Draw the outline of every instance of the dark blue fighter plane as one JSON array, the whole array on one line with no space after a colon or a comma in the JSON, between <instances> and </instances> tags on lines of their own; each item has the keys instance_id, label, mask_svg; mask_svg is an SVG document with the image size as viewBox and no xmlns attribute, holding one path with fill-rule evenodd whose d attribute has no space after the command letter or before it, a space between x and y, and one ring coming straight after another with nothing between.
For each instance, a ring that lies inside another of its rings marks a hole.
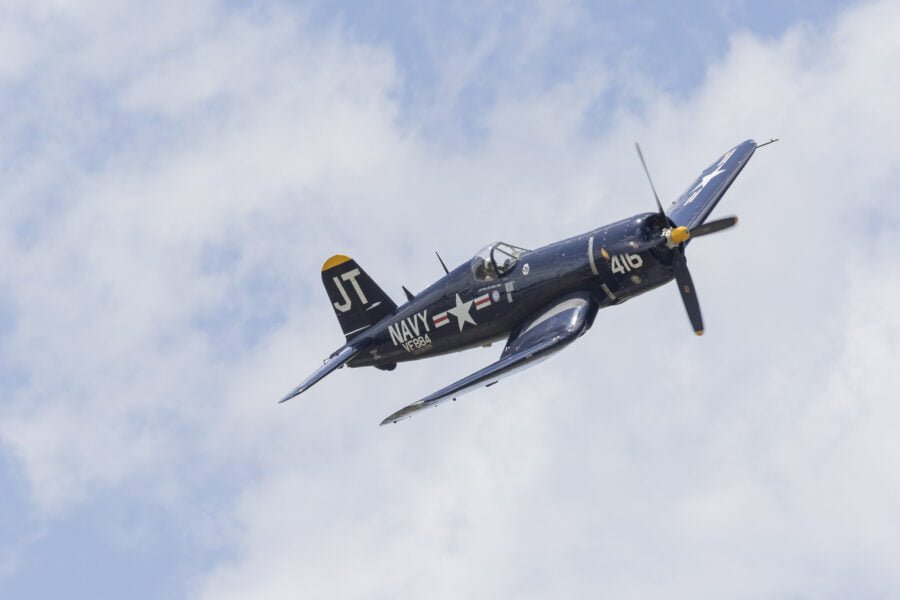
<instances>
[{"instance_id":1,"label":"dark blue fighter plane","mask_svg":"<svg viewBox=\"0 0 900 600\"><path fill-rule=\"evenodd\" d=\"M410 417L417 411L437 405L533 365L566 347L590 328L599 309L614 305L675 280L695 334L703 335L701 312L684 253L689 240L735 226L735 216L711 221L705 220L759 146L749 139L724 153L665 211L661 205L638 145L636 147L655 197L658 211L643 213L531 251L501 241L490 245L415 296L404 287L408 302L398 307L354 260L341 254L330 257L322 267L322 280L347 341L321 367L280 401L295 397L343 365L393 370L399 362L421 359L507 340L499 360L389 415L382 425Z\"/></svg>"}]
</instances>

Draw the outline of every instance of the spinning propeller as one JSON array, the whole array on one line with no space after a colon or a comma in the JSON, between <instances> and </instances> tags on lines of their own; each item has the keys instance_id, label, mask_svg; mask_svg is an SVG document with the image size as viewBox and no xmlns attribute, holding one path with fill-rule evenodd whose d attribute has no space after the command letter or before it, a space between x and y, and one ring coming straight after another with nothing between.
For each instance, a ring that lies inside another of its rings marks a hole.
<instances>
[{"instance_id":1,"label":"spinning propeller","mask_svg":"<svg viewBox=\"0 0 900 600\"><path fill-rule=\"evenodd\" d=\"M636 141L635 146L642 165L651 187L661 217L666 226L658 237L644 242L633 242L629 247L633 253L664 245L672 250L672 262L675 277L681 297L695 333L701 336L704 331L701 311L684 253L685 248L684 243L691 239L718 232L731 227L737 223L737 217L731 216L704 223L691 230L683 225L679 226L670 220L663 209L639 145Z\"/></svg>"}]
</instances>

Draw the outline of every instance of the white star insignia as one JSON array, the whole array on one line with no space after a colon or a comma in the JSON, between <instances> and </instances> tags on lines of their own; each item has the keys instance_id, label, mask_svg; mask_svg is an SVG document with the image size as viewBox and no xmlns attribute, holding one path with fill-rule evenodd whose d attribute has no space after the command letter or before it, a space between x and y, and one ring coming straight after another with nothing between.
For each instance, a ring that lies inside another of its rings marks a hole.
<instances>
[{"instance_id":1,"label":"white star insignia","mask_svg":"<svg viewBox=\"0 0 900 600\"><path fill-rule=\"evenodd\" d=\"M447 312L454 315L457 319L460 331L462 331L465 323L470 323L473 325L478 325L470 314L470 310L474 300L463 302L458 294L456 294L456 307L447 310Z\"/></svg>"},{"instance_id":2,"label":"white star insignia","mask_svg":"<svg viewBox=\"0 0 900 600\"><path fill-rule=\"evenodd\" d=\"M701 188L706 186L711 180L720 174L724 172L724 169L722 168L722 164L719 164L715 170L707 175L703 175L701 183Z\"/></svg>"},{"instance_id":3,"label":"white star insignia","mask_svg":"<svg viewBox=\"0 0 900 600\"><path fill-rule=\"evenodd\" d=\"M725 171L723 167L734 152L734 149L733 149L724 155L711 173L702 176L699 183L692 191L691 195L685 203L685 205L690 204L712 179Z\"/></svg>"},{"instance_id":4,"label":"white star insignia","mask_svg":"<svg viewBox=\"0 0 900 600\"><path fill-rule=\"evenodd\" d=\"M684 204L688 204L693 201L696 197L706 186L713 178L724 172L720 164L714 171L708 174L701 177L701 181L696 187L689 199Z\"/></svg>"}]
</instances>

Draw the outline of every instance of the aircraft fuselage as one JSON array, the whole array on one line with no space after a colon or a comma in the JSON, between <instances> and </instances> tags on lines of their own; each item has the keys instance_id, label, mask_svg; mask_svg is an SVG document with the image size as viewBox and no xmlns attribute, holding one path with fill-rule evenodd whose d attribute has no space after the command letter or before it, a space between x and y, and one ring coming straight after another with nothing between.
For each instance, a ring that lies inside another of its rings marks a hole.
<instances>
[{"instance_id":1,"label":"aircraft fuselage","mask_svg":"<svg viewBox=\"0 0 900 600\"><path fill-rule=\"evenodd\" d=\"M477 277L471 261L460 265L360 336L368 339L366 348L347 364L353 367L366 366L392 368L396 363L438 355L484 345L506 338L531 315L570 292L588 291L598 309L619 303L669 282L674 277L668 248L654 248L640 252L629 252L628 243L645 239L663 227L656 212L642 214L521 254L513 268L504 274L490 279Z\"/></svg>"}]
</instances>

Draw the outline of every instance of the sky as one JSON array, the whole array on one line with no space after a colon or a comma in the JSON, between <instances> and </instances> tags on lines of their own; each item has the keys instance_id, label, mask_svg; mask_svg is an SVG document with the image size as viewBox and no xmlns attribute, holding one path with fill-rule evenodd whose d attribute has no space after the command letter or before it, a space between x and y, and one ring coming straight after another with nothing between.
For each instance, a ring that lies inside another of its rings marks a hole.
<instances>
[{"instance_id":1,"label":"sky","mask_svg":"<svg viewBox=\"0 0 900 600\"><path fill-rule=\"evenodd\" d=\"M879 598L900 596L900 453L897 358L900 354L900 277L895 244L900 217L900 86L900 5L892 1L806 3L528 2L515 6L465 2L0 2L0 476L0 598L495 598L500 597ZM632 145L639 139L663 201L674 199L720 154L746 138L781 140L758 151L713 214L739 214L739 227L692 244L688 256L705 318L706 336L695 338L672 285L599 314L591 331L553 359L492 387L392 427L377 427L385 415L496 359L498 347L400 365L394 372L343 368L288 404L275 403L344 342L318 275L322 261L337 252L352 255L394 299L426 287L442 273L433 251L455 266L492 240L535 248L655 206Z\"/></svg>"}]
</instances>

